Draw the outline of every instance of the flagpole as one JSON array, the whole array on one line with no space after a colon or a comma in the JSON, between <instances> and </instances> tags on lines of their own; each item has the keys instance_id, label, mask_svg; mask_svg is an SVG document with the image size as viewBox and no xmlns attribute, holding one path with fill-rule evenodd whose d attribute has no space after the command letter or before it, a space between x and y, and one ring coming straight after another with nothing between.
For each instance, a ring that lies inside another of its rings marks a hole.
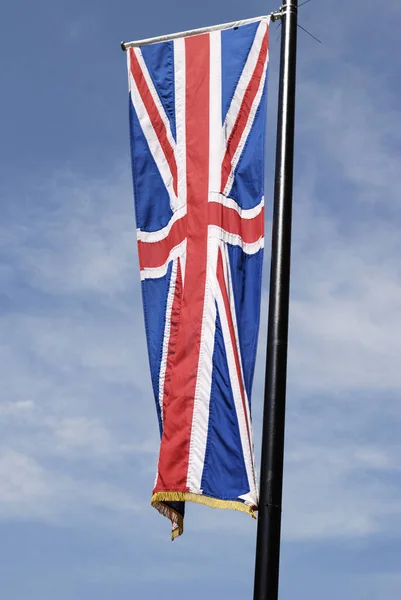
<instances>
[{"instance_id":1,"label":"flagpole","mask_svg":"<svg viewBox=\"0 0 401 600\"><path fill-rule=\"evenodd\" d=\"M273 221L268 330L262 444L261 471L254 590L254 600L278 600L282 496L285 423L286 386L290 273L294 136L296 61L297 23L298 0L284 0L281 11L282 27L279 92Z\"/></svg>"}]
</instances>

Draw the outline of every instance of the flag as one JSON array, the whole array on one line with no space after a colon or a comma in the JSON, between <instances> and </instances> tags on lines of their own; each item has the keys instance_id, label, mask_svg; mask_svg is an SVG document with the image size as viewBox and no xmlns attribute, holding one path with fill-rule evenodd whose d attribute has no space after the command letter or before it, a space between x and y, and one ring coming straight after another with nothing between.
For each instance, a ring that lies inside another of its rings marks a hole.
<instances>
[{"instance_id":1,"label":"flag","mask_svg":"<svg viewBox=\"0 0 401 600\"><path fill-rule=\"evenodd\" d=\"M268 51L268 17L256 22L129 49L128 58L131 151L140 272L150 370L159 421L161 441L156 480L151 504L171 521L173 538L182 533L185 502L191 501L219 508L229 508L253 514L258 502L252 432L250 402L259 325L264 234L264 153Z\"/></svg>"}]
</instances>

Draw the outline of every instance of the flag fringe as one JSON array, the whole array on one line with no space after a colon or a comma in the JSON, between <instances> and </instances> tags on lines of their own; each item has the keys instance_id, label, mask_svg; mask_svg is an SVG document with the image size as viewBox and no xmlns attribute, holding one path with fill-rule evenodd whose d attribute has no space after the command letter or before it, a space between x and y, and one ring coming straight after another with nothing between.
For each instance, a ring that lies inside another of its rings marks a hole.
<instances>
[{"instance_id":1,"label":"flag fringe","mask_svg":"<svg viewBox=\"0 0 401 600\"><path fill-rule=\"evenodd\" d=\"M183 533L183 517L170 507L165 505L164 502L184 502L188 501L208 506L213 508L228 509L250 514L252 518L256 519L255 511L256 507L253 507L239 501L231 500L223 500L204 495L187 492L177 492L168 491L164 492L157 492L152 495L151 504L162 515L170 519L173 527L172 534L172 541Z\"/></svg>"},{"instance_id":2,"label":"flag fringe","mask_svg":"<svg viewBox=\"0 0 401 600\"><path fill-rule=\"evenodd\" d=\"M151 505L161 514L170 520L172 525L172 542L178 536L182 535L184 529L183 524L183 517L173 509L162 502L166 501L173 501L170 499L160 498L155 496L163 495L165 494L153 494L151 501Z\"/></svg>"}]
</instances>

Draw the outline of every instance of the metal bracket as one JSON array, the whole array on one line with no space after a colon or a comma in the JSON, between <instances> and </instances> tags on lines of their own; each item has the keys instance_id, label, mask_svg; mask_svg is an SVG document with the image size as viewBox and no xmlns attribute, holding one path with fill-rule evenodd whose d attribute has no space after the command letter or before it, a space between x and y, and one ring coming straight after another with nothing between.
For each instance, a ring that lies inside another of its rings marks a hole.
<instances>
[{"instance_id":1,"label":"metal bracket","mask_svg":"<svg viewBox=\"0 0 401 600\"><path fill-rule=\"evenodd\" d=\"M271 20L273 22L274 22L281 19L285 16L287 6L283 5L284 6L281 6L279 10L270 14Z\"/></svg>"}]
</instances>

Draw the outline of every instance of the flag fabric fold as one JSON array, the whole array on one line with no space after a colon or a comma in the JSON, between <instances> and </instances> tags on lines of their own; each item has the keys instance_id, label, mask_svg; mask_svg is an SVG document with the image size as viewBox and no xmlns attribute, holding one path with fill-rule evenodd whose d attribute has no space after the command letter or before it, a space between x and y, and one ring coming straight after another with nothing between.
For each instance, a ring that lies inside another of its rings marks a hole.
<instances>
[{"instance_id":1,"label":"flag fabric fold","mask_svg":"<svg viewBox=\"0 0 401 600\"><path fill-rule=\"evenodd\" d=\"M264 233L264 160L268 51L268 17L258 22L128 50L130 134L138 249L147 341L152 383L160 426L161 442L152 505L171 521L173 538L182 533L185 502L190 501L254 514L258 504L250 405L259 324Z\"/></svg>"}]
</instances>

